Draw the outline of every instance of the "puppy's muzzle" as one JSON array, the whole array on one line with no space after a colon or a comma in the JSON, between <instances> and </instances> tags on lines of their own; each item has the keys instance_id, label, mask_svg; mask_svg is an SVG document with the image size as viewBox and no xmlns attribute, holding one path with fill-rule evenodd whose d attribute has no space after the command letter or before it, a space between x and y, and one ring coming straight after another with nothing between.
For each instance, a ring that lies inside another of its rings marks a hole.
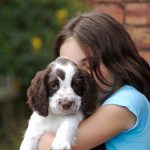
<instances>
[{"instance_id":1,"label":"puppy's muzzle","mask_svg":"<svg viewBox=\"0 0 150 150\"><path fill-rule=\"evenodd\" d=\"M67 110L71 108L75 103L73 100L66 98L64 99L59 101L59 105L65 110Z\"/></svg>"}]
</instances>

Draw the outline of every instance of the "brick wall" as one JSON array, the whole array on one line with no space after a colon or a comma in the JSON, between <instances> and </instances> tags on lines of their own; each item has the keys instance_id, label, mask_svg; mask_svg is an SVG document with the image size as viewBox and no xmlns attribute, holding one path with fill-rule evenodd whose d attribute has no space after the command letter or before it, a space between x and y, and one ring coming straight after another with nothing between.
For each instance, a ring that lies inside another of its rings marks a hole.
<instances>
[{"instance_id":1,"label":"brick wall","mask_svg":"<svg viewBox=\"0 0 150 150\"><path fill-rule=\"evenodd\" d=\"M108 14L112 16L121 23L125 25L125 26L132 38L136 45L139 50L140 54L144 57L146 61L150 64L150 0L86 0L91 4L93 4L93 7L94 11L99 12L103 12Z\"/></svg>"}]
</instances>

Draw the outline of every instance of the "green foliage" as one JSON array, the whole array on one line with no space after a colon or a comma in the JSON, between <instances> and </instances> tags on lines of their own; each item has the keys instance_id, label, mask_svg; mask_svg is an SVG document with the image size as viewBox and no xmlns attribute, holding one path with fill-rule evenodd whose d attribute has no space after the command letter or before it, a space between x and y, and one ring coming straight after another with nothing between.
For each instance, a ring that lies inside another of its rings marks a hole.
<instances>
[{"instance_id":1,"label":"green foliage","mask_svg":"<svg viewBox=\"0 0 150 150\"><path fill-rule=\"evenodd\" d=\"M53 52L54 40L57 33L67 20L76 14L87 10L87 6L80 0L1 0L0 3L0 72L2 76L8 74L16 78L20 85L24 86L28 85L31 79L35 74L39 70L43 68L50 62L53 57Z\"/></svg>"},{"instance_id":2,"label":"green foliage","mask_svg":"<svg viewBox=\"0 0 150 150\"><path fill-rule=\"evenodd\" d=\"M15 79L15 85L11 86L11 88L21 88L26 89L21 91L23 96L20 96L16 101L6 100L2 102L0 100L0 119L2 122L0 125L0 149L7 150L14 150L19 149L20 143L22 139L22 133L26 127L26 121L27 115L29 111L27 106L25 105L26 97L25 95L27 87L29 86L31 80L37 71L38 71L46 67L53 57L53 50L54 42L56 35L69 18L73 17L78 13L80 13L89 9L82 0L0 0L0 88L5 77L12 77L12 79ZM6 85L6 95L9 95L8 88ZM1 118L10 118L5 120ZM7 109L7 113L4 113L6 109ZM10 106L11 101L12 105Z\"/></svg>"}]
</instances>

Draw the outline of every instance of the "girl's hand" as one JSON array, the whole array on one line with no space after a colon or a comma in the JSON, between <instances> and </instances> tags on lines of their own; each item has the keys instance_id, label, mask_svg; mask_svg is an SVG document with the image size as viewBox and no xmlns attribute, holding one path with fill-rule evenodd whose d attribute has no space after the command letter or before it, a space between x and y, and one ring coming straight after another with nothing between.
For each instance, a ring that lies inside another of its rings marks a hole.
<instances>
[{"instance_id":1,"label":"girl's hand","mask_svg":"<svg viewBox=\"0 0 150 150\"><path fill-rule=\"evenodd\" d=\"M38 146L38 150L50 150L50 147L52 142L54 138L54 135L51 133L46 133L42 135L39 141Z\"/></svg>"}]
</instances>

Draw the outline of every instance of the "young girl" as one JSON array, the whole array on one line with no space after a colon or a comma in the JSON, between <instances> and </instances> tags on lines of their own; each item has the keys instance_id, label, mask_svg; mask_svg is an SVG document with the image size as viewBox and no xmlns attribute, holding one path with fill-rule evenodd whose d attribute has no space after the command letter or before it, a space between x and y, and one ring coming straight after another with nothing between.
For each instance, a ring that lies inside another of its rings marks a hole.
<instances>
[{"instance_id":1,"label":"young girl","mask_svg":"<svg viewBox=\"0 0 150 150\"><path fill-rule=\"evenodd\" d=\"M100 99L102 103L93 115L82 122L79 127L77 141L72 150L88 150L101 144L105 143L107 150L150 150L150 102L149 104L150 96L150 67L138 53L136 48L129 35L120 23L119 23L111 17L105 14L97 13L86 13L88 14L83 14L71 20L61 31L56 40L55 51L57 56L62 56L66 57L77 64L80 67L88 71L98 84L101 95ZM41 137L39 144L39 150L48 150L51 143L55 135L48 133Z\"/></svg>"}]
</instances>

